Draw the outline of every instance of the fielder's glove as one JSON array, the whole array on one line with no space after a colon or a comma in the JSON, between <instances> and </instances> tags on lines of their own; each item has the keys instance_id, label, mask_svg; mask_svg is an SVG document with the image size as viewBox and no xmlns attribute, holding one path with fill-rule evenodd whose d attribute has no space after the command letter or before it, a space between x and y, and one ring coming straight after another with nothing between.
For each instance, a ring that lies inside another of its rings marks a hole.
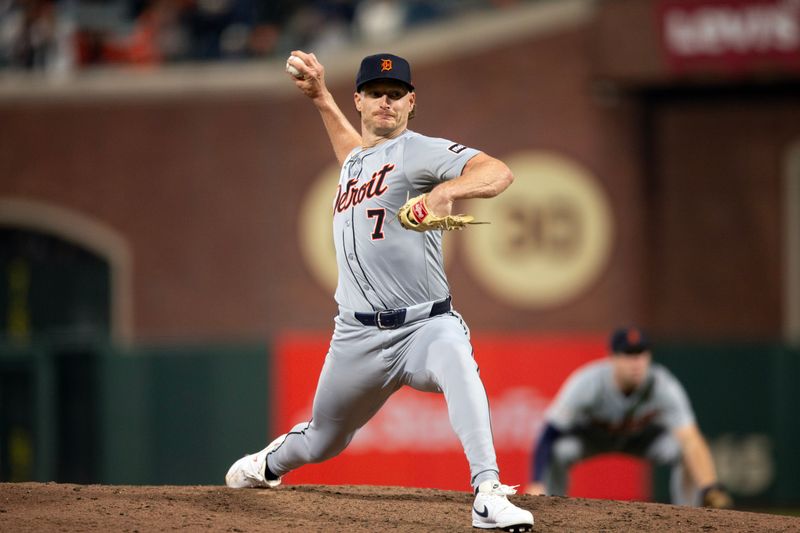
<instances>
[{"instance_id":1,"label":"fielder's glove","mask_svg":"<svg viewBox=\"0 0 800 533\"><path fill-rule=\"evenodd\" d=\"M724 488L717 484L714 484L702 490L701 494L703 507L707 507L721 509L730 509L734 505L731 497Z\"/></svg>"},{"instance_id":2,"label":"fielder's glove","mask_svg":"<svg viewBox=\"0 0 800 533\"><path fill-rule=\"evenodd\" d=\"M428 207L426 202L427 194L424 194L410 199L398 210L397 217L403 227L407 229L422 232L432 230L452 230L456 229L461 230L468 224L481 224L485 222L475 222L473 216L469 215L454 215L438 216L432 213Z\"/></svg>"}]
</instances>

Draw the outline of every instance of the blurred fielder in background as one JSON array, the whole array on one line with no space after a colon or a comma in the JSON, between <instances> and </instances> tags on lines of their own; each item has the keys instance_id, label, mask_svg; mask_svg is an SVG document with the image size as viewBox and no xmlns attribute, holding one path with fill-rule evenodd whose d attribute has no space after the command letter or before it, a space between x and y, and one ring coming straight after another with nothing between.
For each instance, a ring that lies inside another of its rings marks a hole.
<instances>
[{"instance_id":1,"label":"blurred fielder in background","mask_svg":"<svg viewBox=\"0 0 800 533\"><path fill-rule=\"evenodd\" d=\"M719 484L710 450L698 427L687 394L679 382L665 367L653 362L649 342L644 332L634 327L616 329L610 337L610 356L606 359L588 363L574 371L564 384L546 413L546 422L533 452L532 479L525 492L532 494L566 495L569 469L579 461L602 453L623 453L646 459L655 463L672 465L670 488L672 503L679 505L700 505L728 509L732 504L731 498Z\"/></svg>"},{"instance_id":2,"label":"blurred fielder in background","mask_svg":"<svg viewBox=\"0 0 800 533\"><path fill-rule=\"evenodd\" d=\"M532 530L533 514L512 504L507 497L517 491L499 482L487 397L472 352L468 327L453 308L442 259L442 229L463 228L473 217L452 214L453 201L464 198L491 198L504 191L514 179L506 164L480 151L447 140L423 136L407 129L408 120L413 116L417 97L407 60L389 53L364 57L356 77L354 104L360 115L361 134L353 128L334 101L324 82L324 69L314 55L295 50L287 62L287 70L295 79L295 84L317 107L341 168L337 197L332 196L333 234L338 266L338 285L334 296L340 310L314 398L311 421L302 421L259 452L235 461L225 477L229 488L277 487L283 475L304 465L329 459L343 451L356 433L396 391L405 385L424 392L444 393L450 421L469 462L475 498L472 510L472 526L480 528L498 528L516 532Z\"/></svg>"}]
</instances>

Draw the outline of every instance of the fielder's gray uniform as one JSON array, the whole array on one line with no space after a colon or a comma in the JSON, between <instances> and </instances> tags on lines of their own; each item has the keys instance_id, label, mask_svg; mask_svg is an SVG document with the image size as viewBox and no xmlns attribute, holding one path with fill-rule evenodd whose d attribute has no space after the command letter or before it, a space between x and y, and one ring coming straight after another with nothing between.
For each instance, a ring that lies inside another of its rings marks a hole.
<instances>
[{"instance_id":1,"label":"fielder's gray uniform","mask_svg":"<svg viewBox=\"0 0 800 533\"><path fill-rule=\"evenodd\" d=\"M673 504L691 505L682 489L683 471L680 446L673 434L673 430L695 423L695 417L686 392L676 378L663 366L652 362L647 377L641 386L629 396L623 394L614 382L612 362L607 359L589 363L578 369L565 382L546 414L546 423L556 429L559 435L552 443L551 456L543 472L534 472L534 477L545 483L547 494L560 495L566 494L568 469L578 461L602 453L617 452L641 457L660 464L673 464L671 487Z\"/></svg>"},{"instance_id":2,"label":"fielder's gray uniform","mask_svg":"<svg viewBox=\"0 0 800 533\"><path fill-rule=\"evenodd\" d=\"M339 275L335 298L340 310L313 401L312 420L295 425L282 445L267 456L269 470L278 477L307 463L323 461L343 451L355 434L401 386L408 385L420 391L444 393L452 425L463 446L470 465L472 486L499 476L492 439L487 397L474 361L467 328L460 316L450 308L449 288L443 267L440 231L415 232L404 229L395 218L398 210L407 200L461 174L467 161L480 152L446 140L427 137L408 130L398 137L369 148L352 150L342 168L333 209L333 232Z\"/></svg>"}]
</instances>

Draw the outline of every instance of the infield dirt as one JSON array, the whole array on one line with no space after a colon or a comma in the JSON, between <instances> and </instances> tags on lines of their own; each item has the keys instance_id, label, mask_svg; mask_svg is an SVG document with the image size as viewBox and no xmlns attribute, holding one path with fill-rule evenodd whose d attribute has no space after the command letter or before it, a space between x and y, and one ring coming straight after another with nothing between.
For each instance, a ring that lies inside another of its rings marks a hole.
<instances>
[{"instance_id":1,"label":"infield dirt","mask_svg":"<svg viewBox=\"0 0 800 533\"><path fill-rule=\"evenodd\" d=\"M236 490L218 486L121 486L44 483L0 483L0 531L29 532L98 532L199 531L244 532L300 530L305 532L338 531L356 532L367 531L472 531L470 513L472 497L469 493L397 487L356 486L288 485L269 490ZM800 532L800 518L747 512L677 507L662 504L519 495L512 497L515 504L533 511L535 519L534 531L551 532L607 531L736 532Z\"/></svg>"}]
</instances>

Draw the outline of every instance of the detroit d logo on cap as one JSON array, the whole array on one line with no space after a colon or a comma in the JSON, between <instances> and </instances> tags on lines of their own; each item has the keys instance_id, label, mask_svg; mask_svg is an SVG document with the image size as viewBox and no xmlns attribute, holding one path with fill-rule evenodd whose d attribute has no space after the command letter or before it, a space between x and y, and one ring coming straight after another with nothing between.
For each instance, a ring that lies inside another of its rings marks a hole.
<instances>
[{"instance_id":1,"label":"detroit d logo on cap","mask_svg":"<svg viewBox=\"0 0 800 533\"><path fill-rule=\"evenodd\" d=\"M392 69L392 60L390 59L382 59L381 62L381 72L386 71L391 71Z\"/></svg>"}]
</instances>

